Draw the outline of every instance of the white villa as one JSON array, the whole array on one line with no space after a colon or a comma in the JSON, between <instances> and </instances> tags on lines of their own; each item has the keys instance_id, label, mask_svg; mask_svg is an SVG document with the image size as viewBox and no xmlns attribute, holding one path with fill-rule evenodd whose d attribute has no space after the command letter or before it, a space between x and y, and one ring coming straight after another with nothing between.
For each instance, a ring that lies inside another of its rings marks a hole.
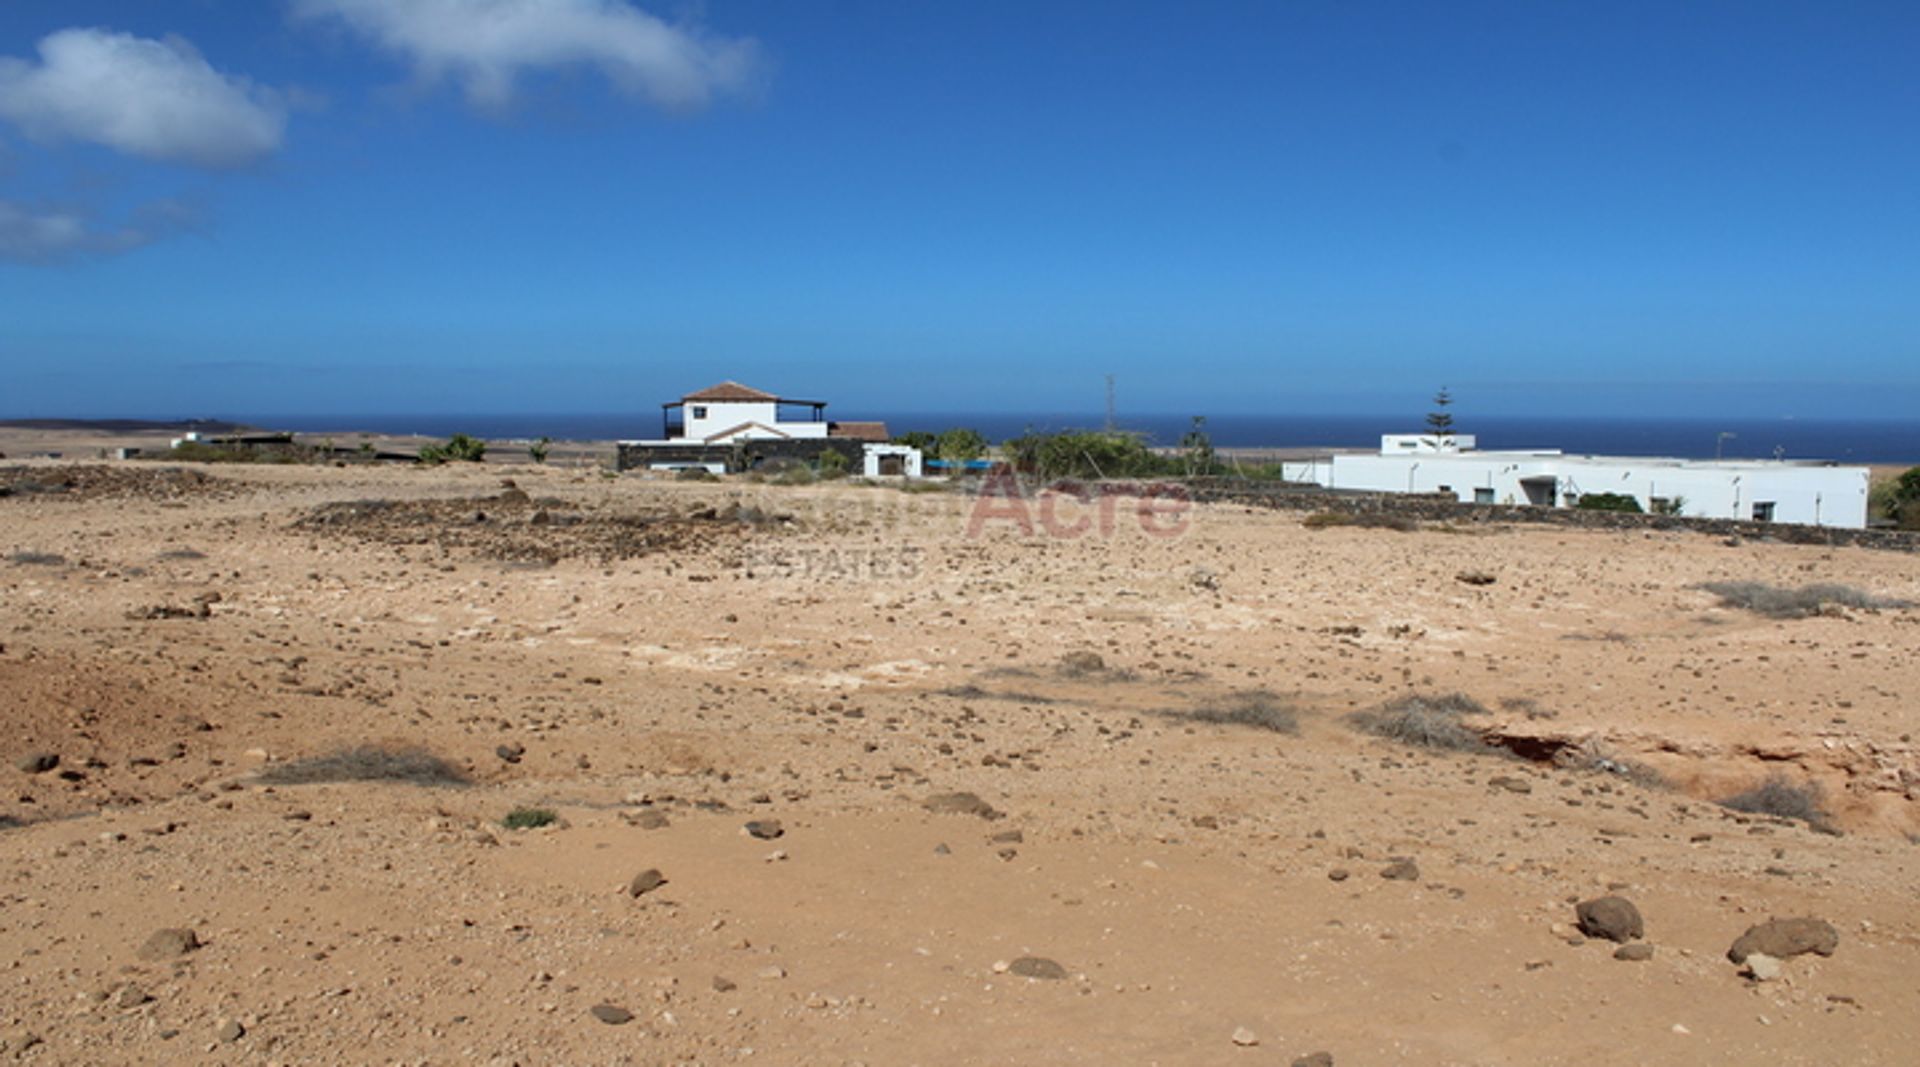
<instances>
[{"instance_id":1,"label":"white villa","mask_svg":"<svg viewBox=\"0 0 1920 1067\"><path fill-rule=\"evenodd\" d=\"M1451 493L1462 503L1573 507L1584 494L1609 493L1633 496L1645 512L1858 529L1867 526L1869 469L1806 461L1713 460L1566 455L1557 450L1477 451L1471 436L1385 435L1379 454L1340 454L1324 459L1284 464L1283 477L1336 489L1415 493Z\"/></svg>"},{"instance_id":2,"label":"white villa","mask_svg":"<svg viewBox=\"0 0 1920 1067\"><path fill-rule=\"evenodd\" d=\"M788 398L728 380L663 404L662 438L619 442L621 468L642 466L659 471L699 467L718 473L728 470L742 452L762 458L783 457L814 460L829 450L848 457L851 467L870 477L895 476L920 477L923 457L918 449L890 443L884 421L830 421L825 417L826 401Z\"/></svg>"}]
</instances>

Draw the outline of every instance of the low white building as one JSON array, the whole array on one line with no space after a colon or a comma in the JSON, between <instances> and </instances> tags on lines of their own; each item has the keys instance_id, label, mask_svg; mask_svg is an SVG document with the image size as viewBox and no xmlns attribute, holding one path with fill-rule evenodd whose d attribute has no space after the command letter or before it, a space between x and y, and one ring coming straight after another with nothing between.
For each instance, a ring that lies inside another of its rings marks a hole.
<instances>
[{"instance_id":1,"label":"low white building","mask_svg":"<svg viewBox=\"0 0 1920 1067\"><path fill-rule=\"evenodd\" d=\"M1408 441L1433 442L1431 435L1387 435L1378 454L1338 454L1325 459L1284 464L1282 477L1335 489L1416 493L1451 493L1462 503L1574 507L1583 495L1609 493L1633 497L1644 511L1697 517L1857 528L1867 525L1868 468L1799 461L1714 460L1566 455L1556 450L1477 451L1467 438L1425 445Z\"/></svg>"}]
</instances>

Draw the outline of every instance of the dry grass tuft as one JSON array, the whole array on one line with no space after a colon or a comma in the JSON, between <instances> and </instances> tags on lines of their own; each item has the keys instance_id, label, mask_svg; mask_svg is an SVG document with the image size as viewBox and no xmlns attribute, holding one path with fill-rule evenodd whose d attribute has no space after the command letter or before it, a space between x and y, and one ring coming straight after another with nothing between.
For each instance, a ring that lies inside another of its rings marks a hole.
<instances>
[{"instance_id":1,"label":"dry grass tuft","mask_svg":"<svg viewBox=\"0 0 1920 1067\"><path fill-rule=\"evenodd\" d=\"M1910 607L1909 602L1875 596L1857 588L1833 583L1815 583L1796 589L1755 581L1723 581L1704 583L1699 587L1720 597L1722 606L1742 609L1775 618L1803 618L1823 614L1831 608L1849 608L1867 610Z\"/></svg>"},{"instance_id":2,"label":"dry grass tuft","mask_svg":"<svg viewBox=\"0 0 1920 1067\"><path fill-rule=\"evenodd\" d=\"M1458 693L1438 695L1409 695L1349 716L1349 722L1363 732L1416 747L1469 752L1492 752L1481 734L1460 722L1461 716L1486 713L1486 708L1471 698Z\"/></svg>"},{"instance_id":3,"label":"dry grass tuft","mask_svg":"<svg viewBox=\"0 0 1920 1067\"><path fill-rule=\"evenodd\" d=\"M1720 805L1735 811L1801 821L1817 827L1826 825L1829 816L1825 810L1823 793L1817 783L1794 784L1776 773L1759 785L1720 800Z\"/></svg>"},{"instance_id":4,"label":"dry grass tuft","mask_svg":"<svg viewBox=\"0 0 1920 1067\"><path fill-rule=\"evenodd\" d=\"M464 785L469 783L464 772L449 762L421 749L362 745L266 767L256 778L264 784L289 785L346 782L394 782L431 787Z\"/></svg>"},{"instance_id":5,"label":"dry grass tuft","mask_svg":"<svg viewBox=\"0 0 1920 1067\"><path fill-rule=\"evenodd\" d=\"M1220 701L1186 709L1165 709L1159 712L1161 716L1173 720L1199 723L1244 726L1291 735L1298 733L1298 712L1293 706L1277 695L1260 690L1232 694Z\"/></svg>"}]
</instances>

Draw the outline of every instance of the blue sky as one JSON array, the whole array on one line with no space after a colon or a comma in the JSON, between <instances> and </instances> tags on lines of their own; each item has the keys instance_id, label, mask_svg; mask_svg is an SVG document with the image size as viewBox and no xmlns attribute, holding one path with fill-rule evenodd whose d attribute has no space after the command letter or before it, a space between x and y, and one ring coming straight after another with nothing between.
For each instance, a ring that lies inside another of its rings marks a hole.
<instances>
[{"instance_id":1,"label":"blue sky","mask_svg":"<svg viewBox=\"0 0 1920 1067\"><path fill-rule=\"evenodd\" d=\"M1451 385L1462 412L1913 416L1920 401L1920 8L1910 3L1092 3L527 0L7 0L0 26L0 416L636 410L722 377L834 401L834 411L1098 410L1109 372L1127 410L1205 413L1420 410L1436 386Z\"/></svg>"}]
</instances>

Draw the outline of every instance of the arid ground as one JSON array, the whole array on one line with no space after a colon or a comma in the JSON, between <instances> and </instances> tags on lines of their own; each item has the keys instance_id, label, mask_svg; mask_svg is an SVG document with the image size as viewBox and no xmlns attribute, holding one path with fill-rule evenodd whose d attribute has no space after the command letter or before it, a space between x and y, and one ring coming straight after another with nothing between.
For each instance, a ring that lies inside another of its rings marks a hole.
<instances>
[{"instance_id":1,"label":"arid ground","mask_svg":"<svg viewBox=\"0 0 1920 1067\"><path fill-rule=\"evenodd\" d=\"M0 1055L29 1063L1008 1064L1379 1064L1912 1064L1920 1044L1920 608L1920 555L1738 542L1688 532L1308 527L1300 514L1208 505L1143 525L1128 501L1104 524L1071 500L1026 532L1004 499L982 524L971 496L885 487L683 483L571 466L296 467L0 462L0 699L6 723L0 818ZM1726 605L1703 582L1847 585L1886 604L1782 617ZM1772 917L1824 919L1839 941L1758 969L1728 960L1733 940ZM1575 903L1614 894L1638 907L1650 953L1580 932ZM1734 811L1716 802L1770 782L1805 818Z\"/></svg>"}]
</instances>

